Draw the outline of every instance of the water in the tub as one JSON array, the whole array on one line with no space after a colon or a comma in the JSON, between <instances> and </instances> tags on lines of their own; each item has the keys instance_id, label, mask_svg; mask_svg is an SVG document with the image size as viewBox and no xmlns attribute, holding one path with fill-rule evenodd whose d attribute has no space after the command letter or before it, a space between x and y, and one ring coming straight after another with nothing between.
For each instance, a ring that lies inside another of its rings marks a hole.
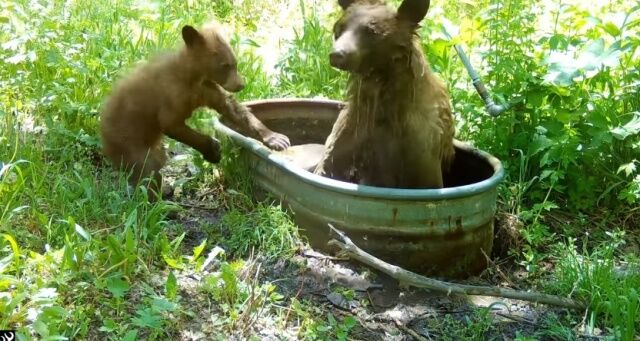
<instances>
[{"instance_id":1,"label":"water in the tub","mask_svg":"<svg viewBox=\"0 0 640 341\"><path fill-rule=\"evenodd\" d=\"M301 145L295 145L290 147L283 151L277 151L275 153L294 165L302 168L308 171L312 172L316 165L320 160L324 151L324 144L303 144Z\"/></svg>"}]
</instances>

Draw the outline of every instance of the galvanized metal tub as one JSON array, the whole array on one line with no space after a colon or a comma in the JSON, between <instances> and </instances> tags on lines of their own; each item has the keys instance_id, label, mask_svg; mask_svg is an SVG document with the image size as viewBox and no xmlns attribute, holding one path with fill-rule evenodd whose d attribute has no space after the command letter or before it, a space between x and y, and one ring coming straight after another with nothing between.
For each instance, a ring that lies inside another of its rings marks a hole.
<instances>
[{"instance_id":1,"label":"galvanized metal tub","mask_svg":"<svg viewBox=\"0 0 640 341\"><path fill-rule=\"evenodd\" d=\"M385 261L422 274L453 278L461 278L477 273L486 267L486 255L490 255L493 243L493 226L497 195L497 187L505 174L498 159L463 142L455 141L456 157L451 172L444 176L446 188L440 189L400 189L363 186L322 177L305 170L300 163L310 170L320 156L315 156L315 162L293 162L284 154L273 152L257 141L240 134L221 123L216 123L216 129L231 138L248 157L258 185L280 198L293 213L294 220L314 248L327 250L327 241L331 239L327 225L329 223L346 232L358 246ZM272 129L288 135L293 145L324 144L343 102L315 99L271 99L246 102L256 116Z\"/></svg>"}]
</instances>

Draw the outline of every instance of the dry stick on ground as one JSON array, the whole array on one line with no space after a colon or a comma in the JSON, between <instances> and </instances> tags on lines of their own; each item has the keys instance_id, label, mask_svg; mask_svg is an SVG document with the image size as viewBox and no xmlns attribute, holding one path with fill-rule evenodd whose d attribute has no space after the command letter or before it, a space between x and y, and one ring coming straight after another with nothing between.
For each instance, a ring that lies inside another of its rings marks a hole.
<instances>
[{"instance_id":1,"label":"dry stick on ground","mask_svg":"<svg viewBox=\"0 0 640 341\"><path fill-rule=\"evenodd\" d=\"M452 294L467 295L480 295L507 298L539 303L574 309L585 309L585 305L578 301L568 298L536 292L524 292L511 289L488 286L479 286L451 283L437 280L425 277L385 262L367 253L354 244L343 232L338 230L329 223L329 227L343 240L339 241L334 239L330 240L328 244L339 248L351 258L359 261L367 265L382 271L402 283L421 288L425 288L445 293L448 295Z\"/></svg>"},{"instance_id":2,"label":"dry stick on ground","mask_svg":"<svg viewBox=\"0 0 640 341\"><path fill-rule=\"evenodd\" d=\"M422 341L426 341L428 340L417 333L417 332L401 323L398 319L394 319L394 321L397 327L407 333L417 340Z\"/></svg>"},{"instance_id":3,"label":"dry stick on ground","mask_svg":"<svg viewBox=\"0 0 640 341\"><path fill-rule=\"evenodd\" d=\"M481 251L488 263L489 263L495 268L502 279L510 285L513 285L513 282L505 275L503 271L500 270L499 265L494 262L485 252L485 251L481 249Z\"/></svg>"}]
</instances>

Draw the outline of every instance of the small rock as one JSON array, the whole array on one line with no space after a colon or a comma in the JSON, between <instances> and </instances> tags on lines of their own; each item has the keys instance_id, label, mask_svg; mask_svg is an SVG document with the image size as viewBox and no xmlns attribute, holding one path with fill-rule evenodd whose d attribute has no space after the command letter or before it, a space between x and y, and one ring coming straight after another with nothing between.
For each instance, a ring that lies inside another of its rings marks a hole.
<instances>
[{"instance_id":1,"label":"small rock","mask_svg":"<svg viewBox=\"0 0 640 341\"><path fill-rule=\"evenodd\" d=\"M349 301L341 294L334 292L332 292L325 296L333 305L337 307L342 309L347 310L350 308Z\"/></svg>"}]
</instances>

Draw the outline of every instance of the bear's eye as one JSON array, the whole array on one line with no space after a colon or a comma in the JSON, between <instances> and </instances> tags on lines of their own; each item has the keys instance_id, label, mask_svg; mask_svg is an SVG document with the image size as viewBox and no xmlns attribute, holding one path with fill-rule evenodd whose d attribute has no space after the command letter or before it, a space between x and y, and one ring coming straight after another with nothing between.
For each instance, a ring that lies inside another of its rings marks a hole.
<instances>
[{"instance_id":1,"label":"bear's eye","mask_svg":"<svg viewBox=\"0 0 640 341\"><path fill-rule=\"evenodd\" d=\"M374 22L370 22L365 25L364 24L364 29L365 33L372 35L376 35L378 33L377 24Z\"/></svg>"}]
</instances>

